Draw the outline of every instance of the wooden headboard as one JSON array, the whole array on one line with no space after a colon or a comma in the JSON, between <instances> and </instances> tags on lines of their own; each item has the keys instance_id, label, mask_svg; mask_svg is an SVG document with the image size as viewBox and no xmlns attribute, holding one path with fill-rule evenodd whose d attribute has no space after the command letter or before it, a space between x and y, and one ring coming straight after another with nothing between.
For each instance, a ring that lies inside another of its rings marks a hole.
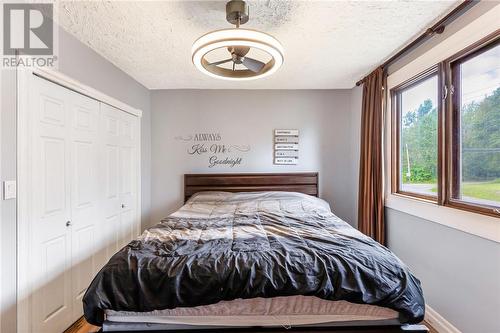
<instances>
[{"instance_id":1,"label":"wooden headboard","mask_svg":"<svg viewBox=\"0 0 500 333\"><path fill-rule=\"evenodd\" d=\"M225 174L184 174L184 201L187 201L193 194L203 191L249 192L258 191L290 191L303 193L314 196L318 196L318 173L229 173Z\"/></svg>"}]
</instances>

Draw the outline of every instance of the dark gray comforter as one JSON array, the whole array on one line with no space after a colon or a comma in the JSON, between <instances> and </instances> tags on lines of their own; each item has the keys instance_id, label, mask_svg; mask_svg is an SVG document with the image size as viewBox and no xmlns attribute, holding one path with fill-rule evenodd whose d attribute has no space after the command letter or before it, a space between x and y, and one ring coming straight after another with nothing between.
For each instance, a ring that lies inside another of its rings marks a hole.
<instances>
[{"instance_id":1,"label":"dark gray comforter","mask_svg":"<svg viewBox=\"0 0 500 333\"><path fill-rule=\"evenodd\" d=\"M420 283L394 254L370 238L366 237L332 214L327 204L319 199L296 193L275 192L236 194L217 192L207 192L195 196L180 210L150 229L116 253L94 279L83 298L85 319L93 324L102 325L105 310L142 312L179 307L189 307L216 303L222 300L245 298L297 295L315 296L329 300L343 300L389 307L399 312L401 322L419 323L424 317L424 301Z\"/></svg>"}]
</instances>

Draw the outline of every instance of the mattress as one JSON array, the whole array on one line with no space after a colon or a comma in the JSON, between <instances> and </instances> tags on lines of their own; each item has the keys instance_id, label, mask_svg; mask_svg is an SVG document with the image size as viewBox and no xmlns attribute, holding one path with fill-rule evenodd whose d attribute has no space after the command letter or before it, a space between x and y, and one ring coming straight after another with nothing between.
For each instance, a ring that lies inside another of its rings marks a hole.
<instances>
[{"instance_id":1,"label":"mattress","mask_svg":"<svg viewBox=\"0 0 500 333\"><path fill-rule=\"evenodd\" d=\"M330 301L311 296L289 296L285 297L241 299L229 301L222 301L215 304L193 307L184 307L146 312L133 312L106 310L106 320L110 322L131 323L146 323L203 326L280 326L287 327L326 323L335 323L359 321L382 322L389 322L398 323L399 314L395 310L374 305L356 304L345 301Z\"/></svg>"}]
</instances>

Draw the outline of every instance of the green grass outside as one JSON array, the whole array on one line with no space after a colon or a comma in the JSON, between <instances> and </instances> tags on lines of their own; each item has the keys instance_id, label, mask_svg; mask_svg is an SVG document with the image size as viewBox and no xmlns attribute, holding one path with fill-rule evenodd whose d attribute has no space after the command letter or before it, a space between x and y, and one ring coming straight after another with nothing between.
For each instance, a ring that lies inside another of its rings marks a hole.
<instances>
[{"instance_id":1,"label":"green grass outside","mask_svg":"<svg viewBox=\"0 0 500 333\"><path fill-rule=\"evenodd\" d=\"M461 188L463 196L481 199L496 201L500 202L500 178L492 181L486 182L463 182ZM430 190L433 192L437 192L437 187L434 187Z\"/></svg>"}]
</instances>

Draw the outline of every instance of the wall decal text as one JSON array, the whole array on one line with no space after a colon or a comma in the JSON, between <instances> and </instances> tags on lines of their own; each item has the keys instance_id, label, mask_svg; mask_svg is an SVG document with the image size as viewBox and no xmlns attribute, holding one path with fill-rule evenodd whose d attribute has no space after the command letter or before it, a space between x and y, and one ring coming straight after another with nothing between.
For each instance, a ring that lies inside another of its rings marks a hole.
<instances>
[{"instance_id":1,"label":"wall decal text","mask_svg":"<svg viewBox=\"0 0 500 333\"><path fill-rule=\"evenodd\" d=\"M250 151L250 145L232 144L224 143L221 133L208 132L210 133L197 133L185 135L179 135L174 137L175 140L184 142L188 144L187 150L187 154L193 156L198 156L209 155L207 160L209 168L222 167L228 167L232 168L242 164L244 160L242 153L246 153Z\"/></svg>"}]
</instances>

